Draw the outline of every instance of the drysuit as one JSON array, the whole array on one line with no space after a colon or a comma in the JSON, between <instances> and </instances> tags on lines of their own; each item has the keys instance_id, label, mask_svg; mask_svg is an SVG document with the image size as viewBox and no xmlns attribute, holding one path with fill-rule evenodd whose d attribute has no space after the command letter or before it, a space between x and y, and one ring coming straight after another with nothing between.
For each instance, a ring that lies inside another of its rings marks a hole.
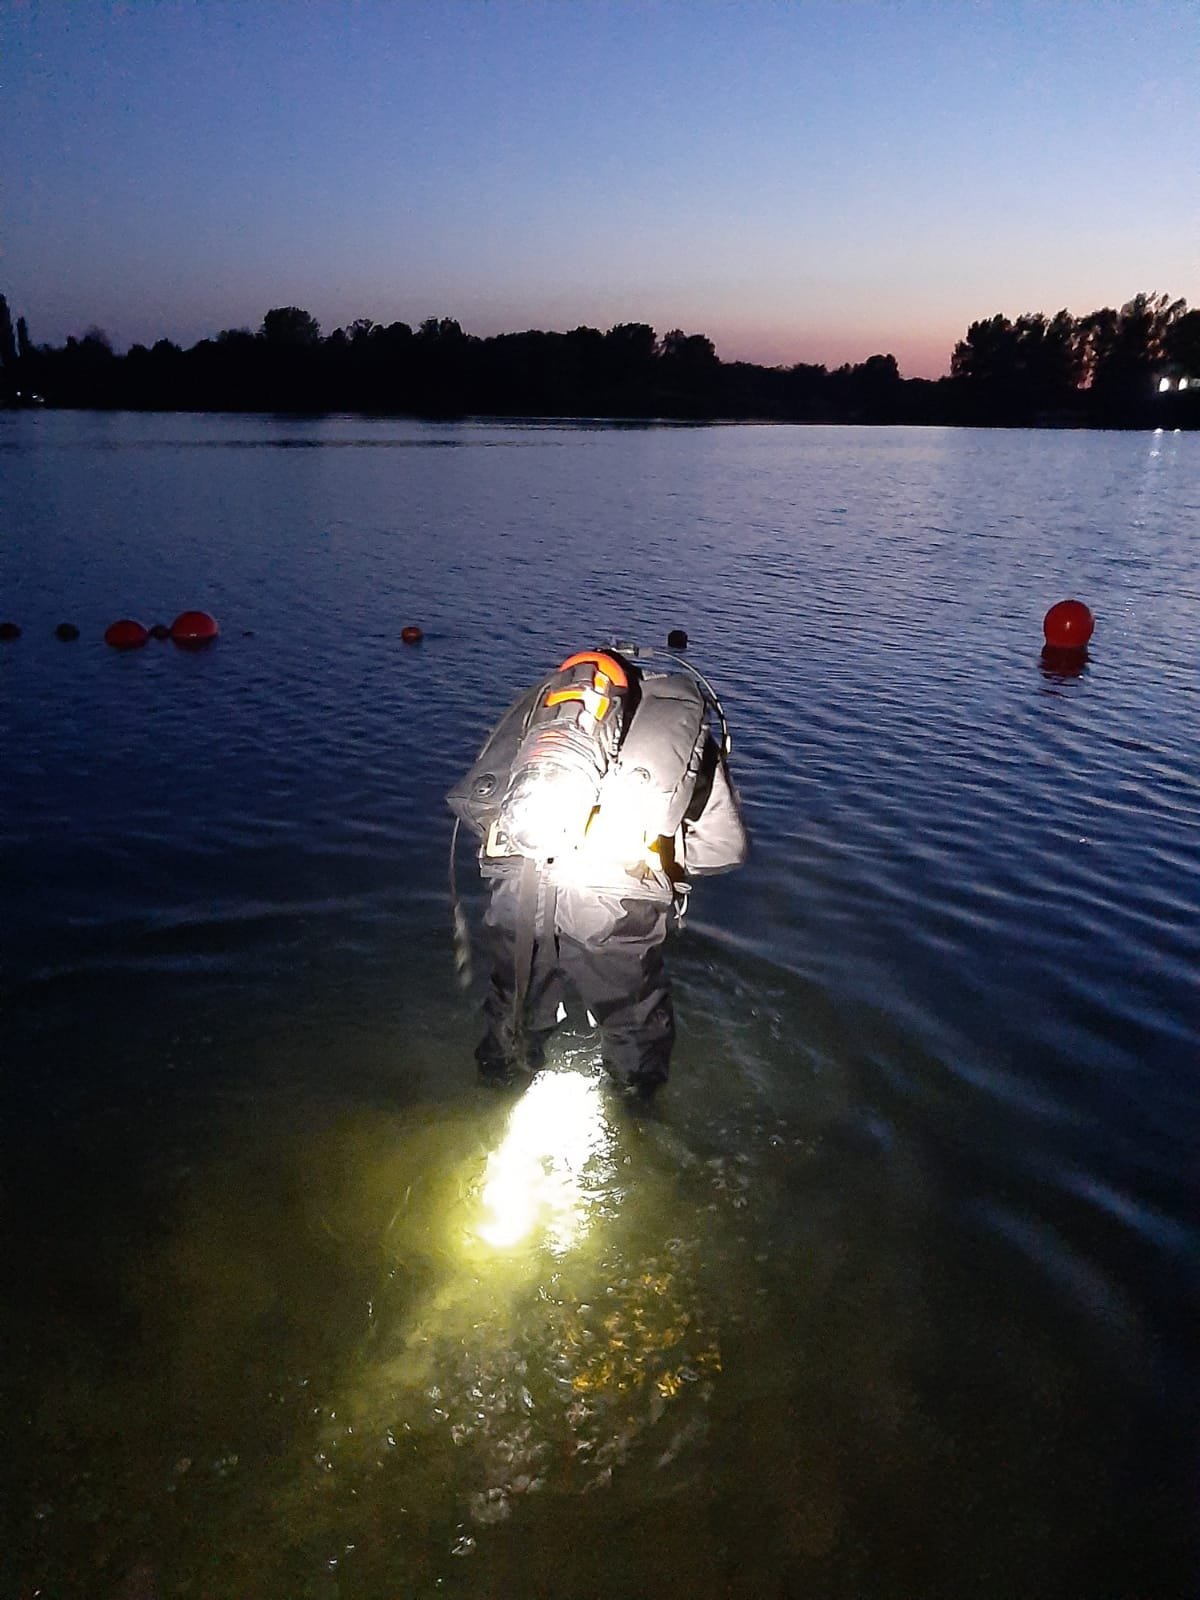
<instances>
[{"instance_id":1,"label":"drysuit","mask_svg":"<svg viewBox=\"0 0 1200 1600\"><path fill-rule=\"evenodd\" d=\"M604 1068L620 1087L647 1099L667 1077L676 1027L662 949L673 907L680 916L692 878L731 869L744 861L748 844L737 797L726 767L726 741L709 728L715 702L688 671L664 671L614 652L582 652L530 689L504 714L472 767L446 798L456 814L480 838L479 866L491 889L484 930L492 965L483 1036L475 1055L484 1078L506 1081L519 1069L536 1070L571 989L599 1026Z\"/></svg>"}]
</instances>

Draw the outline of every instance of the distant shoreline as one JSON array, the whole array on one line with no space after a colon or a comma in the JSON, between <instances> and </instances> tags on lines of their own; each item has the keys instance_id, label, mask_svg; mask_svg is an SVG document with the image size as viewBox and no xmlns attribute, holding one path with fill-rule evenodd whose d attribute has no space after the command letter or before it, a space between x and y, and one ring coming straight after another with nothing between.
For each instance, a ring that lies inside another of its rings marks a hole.
<instances>
[{"instance_id":1,"label":"distant shoreline","mask_svg":"<svg viewBox=\"0 0 1200 1600\"><path fill-rule=\"evenodd\" d=\"M660 337L647 323L473 336L451 318L380 325L363 318L324 337L315 318L297 306L268 310L259 330L229 329L186 350L166 339L117 355L99 327L57 348L33 344L23 318L15 323L0 295L0 406L38 398L51 408L208 413L348 414L442 420L482 417L765 424L1171 429L1200 428L1200 313L1165 295L1139 294L1121 307L1074 318L1066 312L993 317L972 323L953 351L948 377L904 378L893 355L883 353L832 370L815 363L773 368L720 360L709 337L674 329Z\"/></svg>"}]
</instances>

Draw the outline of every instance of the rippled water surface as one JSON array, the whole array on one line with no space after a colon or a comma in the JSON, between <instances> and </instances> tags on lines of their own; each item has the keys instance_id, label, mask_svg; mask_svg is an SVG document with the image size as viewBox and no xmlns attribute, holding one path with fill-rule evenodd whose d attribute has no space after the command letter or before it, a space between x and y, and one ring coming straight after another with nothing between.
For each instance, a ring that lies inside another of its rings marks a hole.
<instances>
[{"instance_id":1,"label":"rippled water surface","mask_svg":"<svg viewBox=\"0 0 1200 1600\"><path fill-rule=\"evenodd\" d=\"M1164 1600L1196 1594L1196 1195L1200 817L1200 437L1183 435L826 429L424 425L382 420L0 415L0 612L24 631L0 647L4 1215L8 1260L0 1594L94 1600L381 1600L430 1595ZM724 698L754 855L742 872L702 884L670 956L681 1026L672 1079L653 1118L637 1122L605 1096L587 1029L569 1028L526 1099L502 1100L474 1083L475 993L455 988L443 796L513 694L570 650L621 634L655 645L679 625ZM100 635L118 615L159 622L199 605L221 620L212 649L109 651ZM1073 673L1039 659L1044 609L1073 593L1098 616L1088 661Z\"/></svg>"}]
</instances>

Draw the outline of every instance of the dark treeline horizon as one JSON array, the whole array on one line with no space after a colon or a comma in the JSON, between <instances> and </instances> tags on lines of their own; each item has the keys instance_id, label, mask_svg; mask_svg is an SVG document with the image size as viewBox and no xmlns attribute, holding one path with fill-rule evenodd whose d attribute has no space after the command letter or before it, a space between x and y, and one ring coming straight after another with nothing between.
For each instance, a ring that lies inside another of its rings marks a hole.
<instances>
[{"instance_id":1,"label":"dark treeline horizon","mask_svg":"<svg viewBox=\"0 0 1200 1600\"><path fill-rule=\"evenodd\" d=\"M259 329L227 329L186 349L166 339L117 355L103 330L93 327L59 347L33 344L23 317L14 326L6 299L0 295L0 403L95 409L217 411L342 412L439 418L481 416L1025 426L1200 426L1200 312L1156 292L1076 318L1066 312L995 316L971 323L952 353L950 376L934 380L902 377L891 353L833 369L810 363L771 367L720 360L709 337L676 329L660 337L647 323L619 323L604 332L584 325L565 333L534 330L479 338L448 317L378 325L365 317L323 336L316 318L294 305L268 310Z\"/></svg>"}]
</instances>

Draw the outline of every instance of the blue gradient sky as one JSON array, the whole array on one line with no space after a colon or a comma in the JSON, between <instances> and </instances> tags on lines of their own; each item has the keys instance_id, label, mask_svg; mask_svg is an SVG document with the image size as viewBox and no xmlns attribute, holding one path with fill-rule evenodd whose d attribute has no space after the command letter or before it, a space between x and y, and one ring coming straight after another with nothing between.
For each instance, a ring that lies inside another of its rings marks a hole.
<instances>
[{"instance_id":1,"label":"blue gradient sky","mask_svg":"<svg viewBox=\"0 0 1200 1600\"><path fill-rule=\"evenodd\" d=\"M832 3L634 3L377 0L125 0L0 0L0 289L40 343L100 324L118 347L167 335L185 345L228 326L257 326L270 305L301 304L329 330L362 315L382 322L452 315L474 334L635 320L710 335L723 359L839 364L890 350L907 376L938 376L970 320L997 312L1087 310L1157 288L1200 304L1200 3L1118 4Z\"/></svg>"}]
</instances>

